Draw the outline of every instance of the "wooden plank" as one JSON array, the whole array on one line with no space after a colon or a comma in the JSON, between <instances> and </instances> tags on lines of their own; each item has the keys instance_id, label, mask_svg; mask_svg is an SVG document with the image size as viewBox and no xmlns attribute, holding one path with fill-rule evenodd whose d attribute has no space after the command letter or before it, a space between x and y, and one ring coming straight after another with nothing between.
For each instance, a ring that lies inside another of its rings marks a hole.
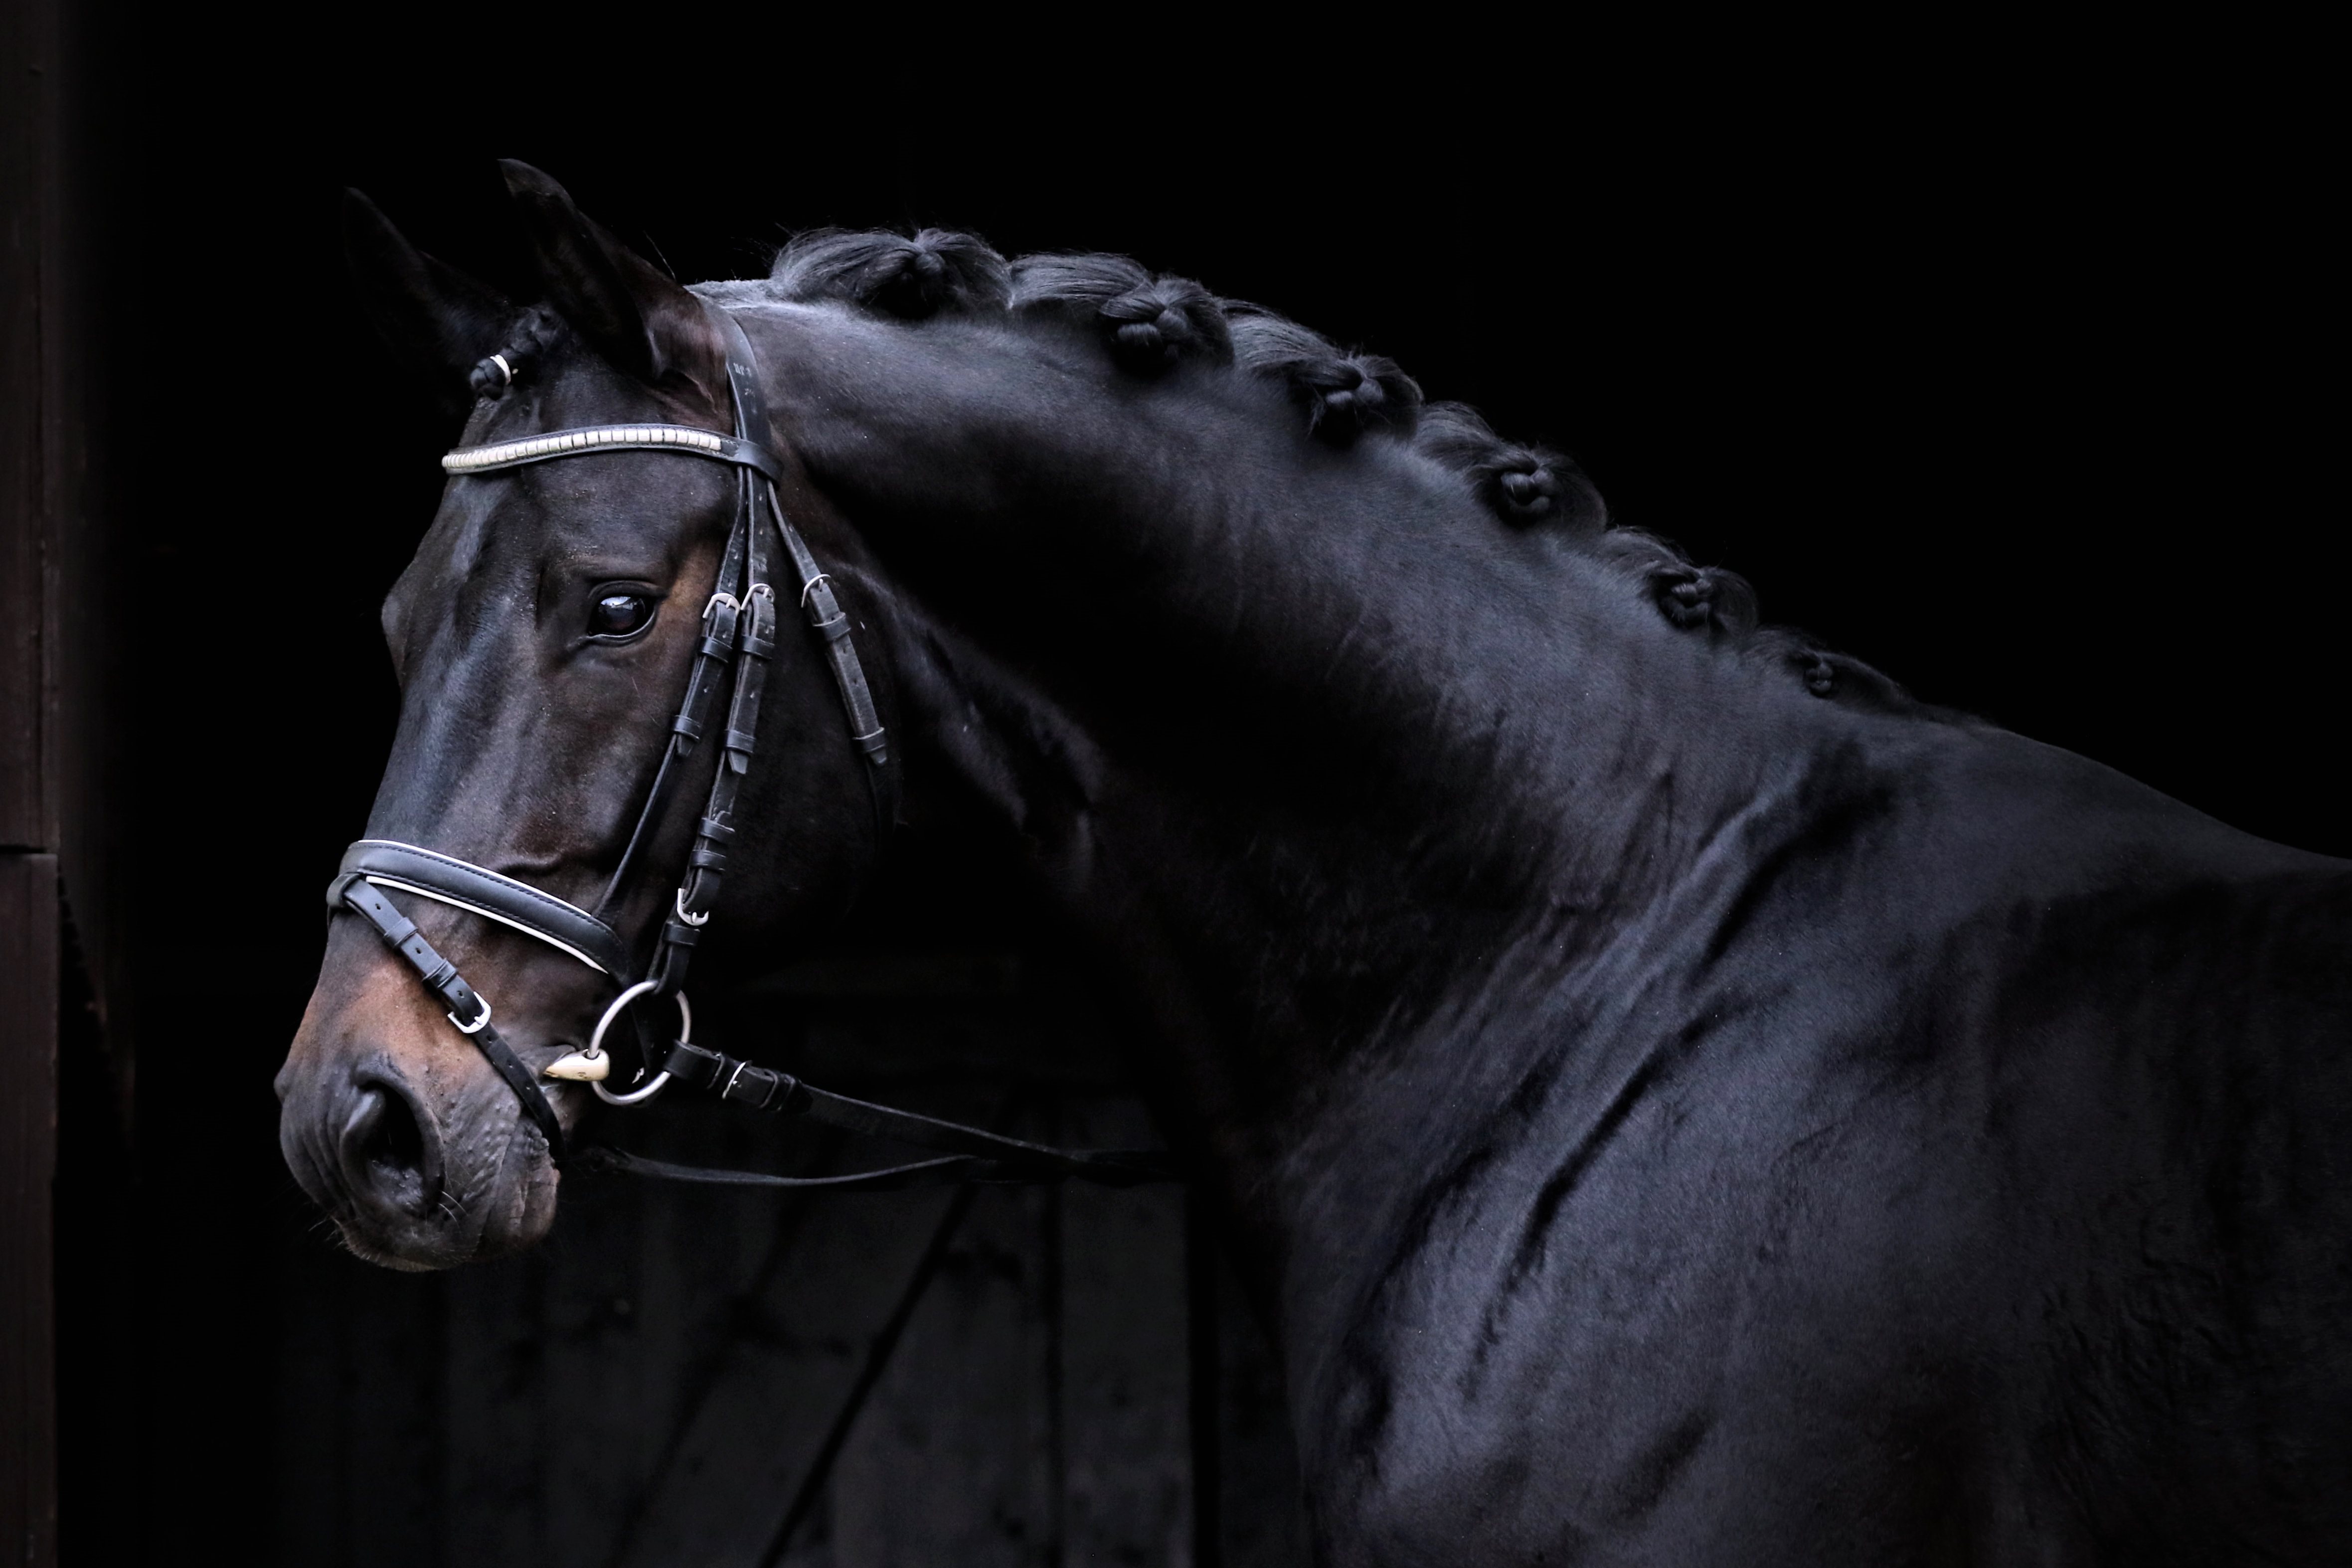
<instances>
[{"instance_id":1,"label":"wooden plank","mask_svg":"<svg viewBox=\"0 0 2352 1568\"><path fill-rule=\"evenodd\" d=\"M46 749L48 691L46 575L54 477L47 459L56 412L49 393L54 370L46 340L56 237L57 0L24 0L0 8L0 850L55 850L51 797L54 770Z\"/></svg>"},{"instance_id":2,"label":"wooden plank","mask_svg":"<svg viewBox=\"0 0 2352 1568\"><path fill-rule=\"evenodd\" d=\"M438 1374L445 1354L446 1276L396 1274L347 1257L331 1260L345 1331L337 1378L341 1396L333 1412L343 1460L340 1484L341 1560L354 1568L408 1568L412 1564L475 1560L448 1548L446 1511L439 1505L445 1458L450 1447L449 1418Z\"/></svg>"},{"instance_id":3,"label":"wooden plank","mask_svg":"<svg viewBox=\"0 0 2352 1568\"><path fill-rule=\"evenodd\" d=\"M1190 1406L1191 1382L1183 1194L1173 1186L1113 1190L1074 1185L1063 1190L1059 1382L1066 1458L1064 1479L1066 1568L1191 1568L1194 1562ZM1144 1105L1129 1097L1072 1097L1062 1121L1061 1135L1075 1147L1144 1147L1157 1143L1156 1130Z\"/></svg>"},{"instance_id":4,"label":"wooden plank","mask_svg":"<svg viewBox=\"0 0 2352 1568\"><path fill-rule=\"evenodd\" d=\"M648 1489L699 1389L708 1385L746 1300L759 1295L789 1250L793 1207L765 1195L613 1178L567 1183L548 1251L545 1367L546 1428L554 1439L541 1450L550 1561L583 1568L608 1562L645 1507ZM789 1172L816 1153L770 1119L678 1113L674 1106L651 1122L633 1112L632 1144L670 1158Z\"/></svg>"},{"instance_id":5,"label":"wooden plank","mask_svg":"<svg viewBox=\"0 0 2352 1568\"><path fill-rule=\"evenodd\" d=\"M26 0L0 10L0 1552L11 1563L49 1568L57 1555L56 1351L53 1282L60 908L58 862L55 850L54 765L47 744L52 673L48 667L54 358L47 342L56 245L58 18L56 0Z\"/></svg>"},{"instance_id":6,"label":"wooden plank","mask_svg":"<svg viewBox=\"0 0 2352 1568\"><path fill-rule=\"evenodd\" d=\"M954 1563L960 1568L1047 1568L1062 1560L1062 1449L1056 1396L1058 1204L1054 1189L982 1188L910 1321L904 1340L843 1448L818 1531L832 1568L881 1568L887 1564Z\"/></svg>"},{"instance_id":7,"label":"wooden plank","mask_svg":"<svg viewBox=\"0 0 2352 1568\"><path fill-rule=\"evenodd\" d=\"M557 1455L570 1447L565 1435L548 1431L543 1423L545 1254L537 1251L454 1270L446 1278L447 1313L442 1373L446 1416L446 1527L449 1562L499 1563L504 1568L541 1568L549 1562L541 1455Z\"/></svg>"},{"instance_id":8,"label":"wooden plank","mask_svg":"<svg viewBox=\"0 0 2352 1568\"><path fill-rule=\"evenodd\" d=\"M56 1427L52 1275L52 1185L56 1155L56 1067L59 915L57 859L51 854L0 854L0 1548L12 1563L47 1568L56 1561Z\"/></svg>"},{"instance_id":9,"label":"wooden plank","mask_svg":"<svg viewBox=\"0 0 2352 1568\"><path fill-rule=\"evenodd\" d=\"M441 1277L395 1274L352 1258L315 1224L307 1238L292 1246L272 1284L283 1306L274 1391L274 1561L313 1568L385 1568L440 1563L445 1414L439 1398L445 1285Z\"/></svg>"},{"instance_id":10,"label":"wooden plank","mask_svg":"<svg viewBox=\"0 0 2352 1568\"><path fill-rule=\"evenodd\" d=\"M875 1335L886 1324L951 1199L942 1190L841 1196L797 1201L797 1222L762 1291L746 1299L721 1355L648 1490L638 1517L613 1560L621 1568L741 1568L761 1562L865 1365Z\"/></svg>"},{"instance_id":11,"label":"wooden plank","mask_svg":"<svg viewBox=\"0 0 2352 1568\"><path fill-rule=\"evenodd\" d=\"M307 1238L291 1239L275 1285L285 1306L274 1371L274 1561L321 1568L345 1568L350 1560L344 1483L351 1471L349 1454L352 1404L347 1380L352 1357L352 1315L336 1285L336 1263L323 1233L314 1228Z\"/></svg>"},{"instance_id":12,"label":"wooden plank","mask_svg":"<svg viewBox=\"0 0 2352 1568\"><path fill-rule=\"evenodd\" d=\"M639 1183L566 1183L554 1231L548 1241L543 1354L547 1442L539 1450L549 1562L585 1568L606 1556L653 1458L646 1429L666 1420L661 1378L675 1375L673 1359L661 1354L664 1322L644 1312L646 1212L665 1196Z\"/></svg>"},{"instance_id":13,"label":"wooden plank","mask_svg":"<svg viewBox=\"0 0 2352 1568\"><path fill-rule=\"evenodd\" d=\"M1219 1568L1307 1568L1310 1559L1302 1490L1279 1361L1229 1263L1213 1252L1207 1260L1214 1270L1213 1294L1219 1314L1214 1332L1219 1361L1215 1386L1219 1427L1213 1448L1216 1457L1220 1537L1213 1560Z\"/></svg>"}]
</instances>

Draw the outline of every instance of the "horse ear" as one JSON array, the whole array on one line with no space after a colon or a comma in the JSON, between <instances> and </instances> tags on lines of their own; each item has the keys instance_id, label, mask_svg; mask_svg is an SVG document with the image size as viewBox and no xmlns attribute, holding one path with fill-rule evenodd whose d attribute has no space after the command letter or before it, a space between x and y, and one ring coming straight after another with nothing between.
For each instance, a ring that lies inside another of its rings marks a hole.
<instances>
[{"instance_id":1,"label":"horse ear","mask_svg":"<svg viewBox=\"0 0 2352 1568\"><path fill-rule=\"evenodd\" d=\"M501 160L499 165L532 245L541 279L556 309L607 361L650 384L675 371L700 383L711 382L719 353L704 311L697 298L579 212L567 193L545 173L518 161Z\"/></svg>"},{"instance_id":2,"label":"horse ear","mask_svg":"<svg viewBox=\"0 0 2352 1568\"><path fill-rule=\"evenodd\" d=\"M481 359L499 350L516 311L494 290L415 248L368 198L355 190L346 190L341 225L346 256L364 312L396 358L431 378L446 412L461 414L473 402L467 374Z\"/></svg>"}]
</instances>

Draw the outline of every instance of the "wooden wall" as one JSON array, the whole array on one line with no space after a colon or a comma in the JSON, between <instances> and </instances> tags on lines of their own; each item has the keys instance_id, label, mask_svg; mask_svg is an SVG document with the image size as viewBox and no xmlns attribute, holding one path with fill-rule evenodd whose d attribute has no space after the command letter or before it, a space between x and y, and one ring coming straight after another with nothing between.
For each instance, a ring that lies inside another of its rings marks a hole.
<instances>
[{"instance_id":1,"label":"wooden wall","mask_svg":"<svg viewBox=\"0 0 2352 1568\"><path fill-rule=\"evenodd\" d=\"M167 1563L232 1542L240 1561L289 1564L804 1563L1289 1563L1304 1560L1279 1380L1203 1220L1171 1192L992 1191L813 1200L574 1182L551 1243L528 1257L430 1278L360 1265L324 1235L276 1155L269 1082L316 969L322 883L364 816L394 708L373 610L431 509L441 428L344 319L330 191L267 170L284 145L201 157L188 150L216 113L157 114L147 90L198 91L146 16L111 0L22 0L0 15L0 1556L29 1565ZM913 931L900 914L940 907L938 877L870 910L854 942L728 1007L712 998L712 1035L835 1083L1076 1140L1127 1141L1149 1133L1105 1031L1083 1021L1020 916L967 904ZM288 416L285 356L248 332L287 324L249 301L248 256L271 223L299 239L301 320L350 364L304 359L305 397L335 395L354 445L262 477L220 466L225 414ZM686 1160L868 1157L692 1108L659 1107L627 1136Z\"/></svg>"},{"instance_id":2,"label":"wooden wall","mask_svg":"<svg viewBox=\"0 0 2352 1568\"><path fill-rule=\"evenodd\" d=\"M54 776L49 747L54 683L48 654L56 514L50 453L55 409L43 331L54 198L55 118L48 85L36 71L54 55L55 8L35 3L0 8L0 174L7 207L0 216L0 1552L39 1565L54 1561L56 1498L49 1188L55 1160L55 1067L58 909Z\"/></svg>"},{"instance_id":3,"label":"wooden wall","mask_svg":"<svg viewBox=\"0 0 2352 1568\"><path fill-rule=\"evenodd\" d=\"M9 1563L43 1565L57 1560L58 1519L55 1184L58 1169L60 1071L89 1068L99 1078L91 1114L114 1123L128 1061L122 1020L106 1019L123 959L110 881L118 730L109 724L119 640L108 609L121 495L107 458L115 388L103 369L119 328L103 308L125 140L113 115L125 86L108 68L121 59L111 5L14 0L0 8L0 1552ZM60 1029L79 1056L60 1057Z\"/></svg>"},{"instance_id":4,"label":"wooden wall","mask_svg":"<svg viewBox=\"0 0 2352 1568\"><path fill-rule=\"evenodd\" d=\"M533 1254L440 1276L404 1277L353 1262L316 1232L287 1254L277 1411L276 1562L335 1566L498 1563L509 1568L847 1568L926 1563L971 1568L1283 1568L1306 1562L1289 1439L1272 1361L1204 1223L1178 1189L986 1188L802 1197L604 1178L568 1179L554 1236ZM1157 1141L1149 1116L1118 1078L1117 1043L1012 953L864 951L824 954L749 988L707 1026L825 1085L1076 1145L1130 1146ZM699 1103L607 1117L605 1134L688 1162L725 1159L783 1170L876 1160L887 1150Z\"/></svg>"}]
</instances>

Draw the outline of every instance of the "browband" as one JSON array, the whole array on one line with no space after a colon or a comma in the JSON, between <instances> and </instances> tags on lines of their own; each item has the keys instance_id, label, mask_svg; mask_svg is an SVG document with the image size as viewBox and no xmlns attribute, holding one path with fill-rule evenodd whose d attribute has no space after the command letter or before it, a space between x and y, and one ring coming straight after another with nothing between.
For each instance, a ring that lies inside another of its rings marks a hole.
<instances>
[{"instance_id":1,"label":"browband","mask_svg":"<svg viewBox=\"0 0 2352 1568\"><path fill-rule=\"evenodd\" d=\"M664 424L578 426L550 434L452 450L440 459L445 471L453 476L470 476L604 450L680 450L752 469L772 483L782 478L782 465L773 455L753 442L695 427Z\"/></svg>"}]
</instances>

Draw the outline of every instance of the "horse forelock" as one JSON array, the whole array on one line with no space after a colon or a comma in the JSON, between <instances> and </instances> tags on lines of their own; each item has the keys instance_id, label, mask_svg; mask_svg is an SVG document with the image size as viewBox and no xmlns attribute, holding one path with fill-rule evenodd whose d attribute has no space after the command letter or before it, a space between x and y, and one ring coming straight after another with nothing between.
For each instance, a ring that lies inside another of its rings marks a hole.
<instances>
[{"instance_id":1,"label":"horse forelock","mask_svg":"<svg viewBox=\"0 0 2352 1568\"><path fill-rule=\"evenodd\" d=\"M1496 434L1473 407L1458 402L1425 402L1419 384L1391 359L1339 346L1261 305L1217 297L1194 280L1156 273L1124 255L1048 252L1008 260L976 235L929 227L910 234L824 229L795 235L779 252L764 282L703 286L719 300L834 302L912 326L941 316L1077 328L1096 335L1113 361L1129 374L1154 378L1189 361L1278 383L1316 437L1342 449L1368 441L1400 444L1455 476L1491 517L1516 532L1535 532L1610 567L1674 625L1706 637L1732 656L1781 667L1817 696L1929 715L1888 677L1792 630L1760 626L1754 591L1738 573L1699 565L1675 544L1652 533L1614 524L1599 489L1570 456L1542 445L1517 444Z\"/></svg>"}]
</instances>

